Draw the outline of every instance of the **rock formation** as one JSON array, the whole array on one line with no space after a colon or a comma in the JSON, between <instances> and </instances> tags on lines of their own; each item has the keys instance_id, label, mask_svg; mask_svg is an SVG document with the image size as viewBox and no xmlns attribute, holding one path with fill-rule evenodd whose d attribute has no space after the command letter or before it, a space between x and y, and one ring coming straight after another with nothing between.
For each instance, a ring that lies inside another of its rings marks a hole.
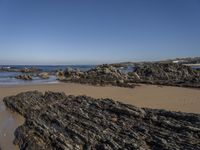
<instances>
[{"instance_id":1,"label":"rock formation","mask_svg":"<svg viewBox=\"0 0 200 150\"><path fill-rule=\"evenodd\" d=\"M65 79L64 72L62 70L58 70L60 71L57 71L55 75L56 75L57 79L62 81L63 80Z\"/></svg>"},{"instance_id":2,"label":"rock formation","mask_svg":"<svg viewBox=\"0 0 200 150\"><path fill-rule=\"evenodd\" d=\"M32 80L32 76L30 75L25 74L23 75L19 75L15 77L16 79L27 80Z\"/></svg>"},{"instance_id":3,"label":"rock formation","mask_svg":"<svg viewBox=\"0 0 200 150\"><path fill-rule=\"evenodd\" d=\"M15 96L7 97L3 100L7 107L19 113L24 116L26 120L24 124L16 129L15 134L15 139L14 143L19 145L21 150L34 150L38 149L43 150L67 150L65 149L74 150L72 149L80 150L84 149L111 150L121 149L134 150L146 150L150 149L155 150L172 150L186 149L189 150L200 150L200 115L196 114L192 114L162 110L149 109L145 108L138 108L134 106L125 104L108 99L95 99L85 96L67 96L62 93L47 92L44 94L36 91L19 94Z\"/></svg>"},{"instance_id":4,"label":"rock formation","mask_svg":"<svg viewBox=\"0 0 200 150\"><path fill-rule=\"evenodd\" d=\"M59 80L68 82L72 82L85 83L96 85L108 85L108 84L116 86L127 87L135 87L136 83L142 83L162 85L181 86L188 87L192 87L199 88L200 86L200 71L192 68L188 66L185 66L181 64L169 63L143 63L141 64L136 64L134 71L126 73L123 72L116 68L111 65L101 65L89 70L90 71L82 72L78 70L68 69L67 68L64 72L60 72L56 73L60 76L57 76Z\"/></svg>"},{"instance_id":5,"label":"rock formation","mask_svg":"<svg viewBox=\"0 0 200 150\"><path fill-rule=\"evenodd\" d=\"M145 64L139 65L135 67L134 73L136 73L140 78L139 82L144 83L156 84L167 85L183 86L188 87L200 87L200 71L195 70L188 66L185 66L181 64L169 63L147 63Z\"/></svg>"},{"instance_id":6,"label":"rock formation","mask_svg":"<svg viewBox=\"0 0 200 150\"><path fill-rule=\"evenodd\" d=\"M39 77L43 79L48 79L49 78L49 74L47 72L43 72L37 75L39 76Z\"/></svg>"},{"instance_id":7,"label":"rock formation","mask_svg":"<svg viewBox=\"0 0 200 150\"><path fill-rule=\"evenodd\" d=\"M129 77L128 75L122 72L114 67L110 65L100 65L102 66L98 66L95 68L91 69L88 71L83 72L79 70L75 70L68 68L62 73L56 73L60 75L64 74L62 75L64 76L59 76L59 78L58 79L63 81L70 82L86 83L96 85L109 85L125 87L129 87L133 88L135 85L134 83L130 82Z\"/></svg>"}]
</instances>

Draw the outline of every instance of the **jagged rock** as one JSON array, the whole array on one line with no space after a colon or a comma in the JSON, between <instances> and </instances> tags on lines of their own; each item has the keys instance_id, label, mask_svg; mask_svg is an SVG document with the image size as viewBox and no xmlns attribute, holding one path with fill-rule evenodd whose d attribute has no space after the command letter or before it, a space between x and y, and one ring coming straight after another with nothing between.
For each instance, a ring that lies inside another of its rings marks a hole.
<instances>
[{"instance_id":1,"label":"jagged rock","mask_svg":"<svg viewBox=\"0 0 200 150\"><path fill-rule=\"evenodd\" d=\"M146 63L142 65L137 65L135 68L134 73L137 73L140 78L140 80L135 80L141 83L159 84L166 85L184 86L189 87L200 87L200 72L188 66L185 66L181 64L173 63Z\"/></svg>"},{"instance_id":2,"label":"jagged rock","mask_svg":"<svg viewBox=\"0 0 200 150\"><path fill-rule=\"evenodd\" d=\"M16 79L27 80L32 80L32 76L30 75L25 75L27 74L23 75L19 75L15 77Z\"/></svg>"},{"instance_id":3,"label":"jagged rock","mask_svg":"<svg viewBox=\"0 0 200 150\"><path fill-rule=\"evenodd\" d=\"M131 83L130 85L130 81L128 75L122 72L116 68L110 65L100 65L102 66L97 66L97 67L84 72L80 71L81 70L67 69L63 72L64 76L63 78L63 75L61 81L75 82L82 83L86 83L96 85L109 85L125 87L131 87L131 88L135 87L135 84ZM57 78L60 79L60 77Z\"/></svg>"},{"instance_id":4,"label":"jagged rock","mask_svg":"<svg viewBox=\"0 0 200 150\"><path fill-rule=\"evenodd\" d=\"M22 93L15 96L7 97L3 100L7 107L19 113L24 116L27 121L15 131L15 144L19 145L21 150L33 150L37 149L60 150L73 149L80 150L84 149L111 150L119 149L136 150L149 149L156 150L163 149L168 150L175 149L200 150L200 115L185 113L143 108L138 108L134 106L125 104L108 99L95 99L85 96L67 96L63 93L46 92L45 94L35 91Z\"/></svg>"},{"instance_id":5,"label":"jagged rock","mask_svg":"<svg viewBox=\"0 0 200 150\"><path fill-rule=\"evenodd\" d=\"M47 72L43 72L37 75L39 76L39 77L43 79L48 79L49 78L49 74Z\"/></svg>"},{"instance_id":6,"label":"jagged rock","mask_svg":"<svg viewBox=\"0 0 200 150\"><path fill-rule=\"evenodd\" d=\"M200 71L191 68L191 67L183 65L184 64L174 63L162 63L158 62L160 63L147 63L135 64L135 67L134 71L125 73L121 71L115 67L111 65L106 65L108 64L98 66L94 68L84 72L79 70L76 70L69 68L62 72L57 72L62 75L56 77L60 80L67 82L72 82L85 83L95 85L109 85L134 88L138 83L144 83L160 85L182 86L187 87L191 87L200 88Z\"/></svg>"},{"instance_id":7,"label":"jagged rock","mask_svg":"<svg viewBox=\"0 0 200 150\"><path fill-rule=\"evenodd\" d=\"M61 70L60 70L56 72L56 77L64 76L64 72Z\"/></svg>"}]
</instances>

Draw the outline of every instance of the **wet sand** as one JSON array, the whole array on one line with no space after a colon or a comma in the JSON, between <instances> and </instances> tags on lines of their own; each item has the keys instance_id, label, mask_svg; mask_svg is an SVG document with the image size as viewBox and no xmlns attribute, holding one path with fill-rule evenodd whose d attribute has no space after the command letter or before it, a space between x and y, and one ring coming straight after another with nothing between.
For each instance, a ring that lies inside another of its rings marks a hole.
<instances>
[{"instance_id":1,"label":"wet sand","mask_svg":"<svg viewBox=\"0 0 200 150\"><path fill-rule=\"evenodd\" d=\"M20 149L16 145L12 144L14 139L14 132L16 128L24 123L24 118L18 114L10 111L7 109L6 108L2 101L0 101L0 145L2 149L3 150L16 150Z\"/></svg>"}]
</instances>

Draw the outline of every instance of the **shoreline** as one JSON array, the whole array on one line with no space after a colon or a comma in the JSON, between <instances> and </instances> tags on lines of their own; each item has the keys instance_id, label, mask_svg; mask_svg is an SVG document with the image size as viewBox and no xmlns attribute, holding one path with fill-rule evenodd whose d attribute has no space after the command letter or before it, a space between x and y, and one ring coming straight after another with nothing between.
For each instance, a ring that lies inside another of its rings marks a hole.
<instances>
[{"instance_id":1,"label":"shoreline","mask_svg":"<svg viewBox=\"0 0 200 150\"><path fill-rule=\"evenodd\" d=\"M9 149L15 150L19 150L19 149L18 145L14 145L13 142L15 138L14 133L16 129L17 128L25 123L25 118L19 114L7 108L6 107L3 101L0 101L0 149L4 150Z\"/></svg>"},{"instance_id":2,"label":"shoreline","mask_svg":"<svg viewBox=\"0 0 200 150\"><path fill-rule=\"evenodd\" d=\"M63 92L67 95L85 95L90 96L94 98L108 98L128 104L134 105L140 107L158 109L164 109L172 111L178 111L190 113L200 113L199 106L200 108L200 94L199 89L193 88L178 87L170 86L150 85L144 84L140 84L134 88L127 88L112 86L95 86L86 84L70 83L55 83L51 84L42 84L20 85L12 85L0 86L0 100L7 96L15 95L21 92L37 90L43 92L48 91L59 92Z\"/></svg>"}]
</instances>

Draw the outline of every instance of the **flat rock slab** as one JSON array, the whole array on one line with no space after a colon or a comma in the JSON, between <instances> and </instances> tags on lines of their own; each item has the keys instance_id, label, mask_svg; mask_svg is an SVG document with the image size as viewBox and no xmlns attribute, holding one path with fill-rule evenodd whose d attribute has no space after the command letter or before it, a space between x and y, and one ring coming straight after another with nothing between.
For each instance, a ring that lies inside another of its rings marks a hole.
<instances>
[{"instance_id":1,"label":"flat rock slab","mask_svg":"<svg viewBox=\"0 0 200 150\"><path fill-rule=\"evenodd\" d=\"M51 150L65 150L76 149L74 150L91 149L107 150L114 149L128 149L132 150L137 149L142 150L151 149L155 150L160 149L176 150L181 149L196 150L200 149L200 115L176 112L143 108L143 109L128 105L108 99L95 99L85 96L67 96L63 93L46 92L45 94L37 91L19 93L18 95L4 98L4 101L7 107L23 115L26 119L25 123L15 130L15 139L14 143L19 145L20 149L25 150L40 150L44 149Z\"/></svg>"}]
</instances>

